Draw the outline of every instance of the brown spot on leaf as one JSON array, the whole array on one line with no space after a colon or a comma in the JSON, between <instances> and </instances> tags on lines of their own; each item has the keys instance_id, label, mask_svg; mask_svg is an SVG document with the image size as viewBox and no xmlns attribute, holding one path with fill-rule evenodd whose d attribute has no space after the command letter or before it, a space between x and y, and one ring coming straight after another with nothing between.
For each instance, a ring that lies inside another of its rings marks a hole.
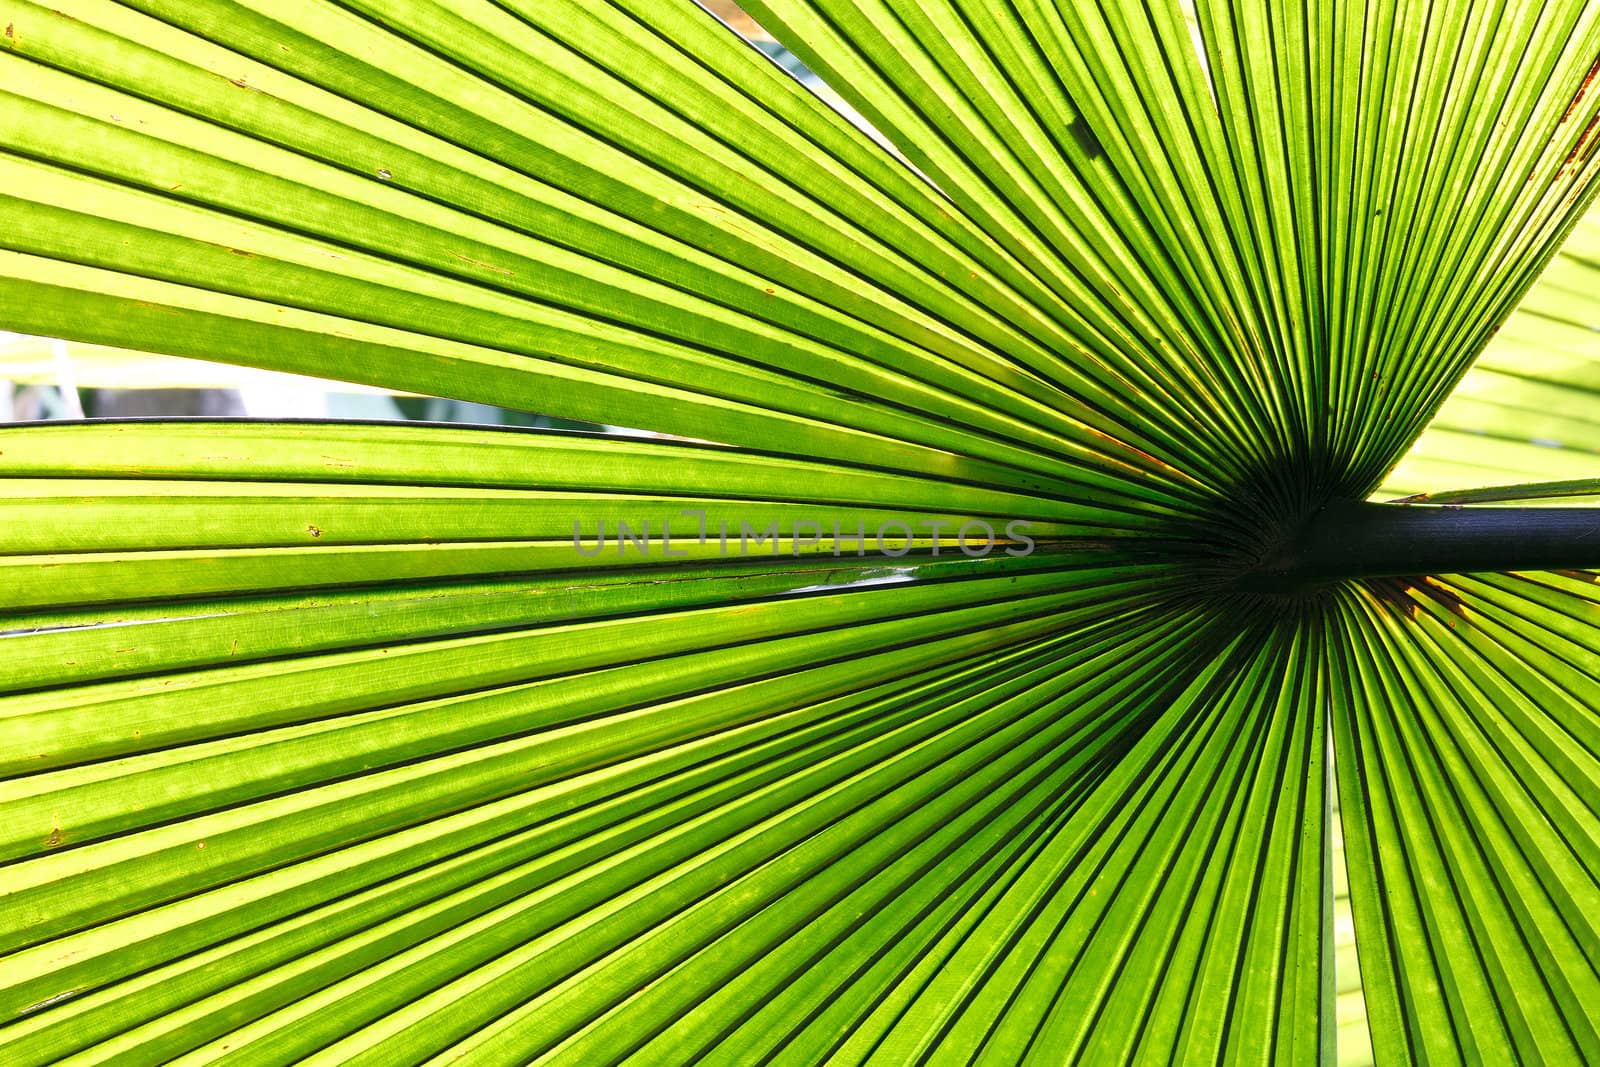
<instances>
[{"instance_id":1,"label":"brown spot on leaf","mask_svg":"<svg viewBox=\"0 0 1600 1067\"><path fill-rule=\"evenodd\" d=\"M1576 110L1600 72L1600 57L1597 57L1588 72L1583 82L1560 121L1565 124Z\"/></svg>"},{"instance_id":2,"label":"brown spot on leaf","mask_svg":"<svg viewBox=\"0 0 1600 1067\"><path fill-rule=\"evenodd\" d=\"M57 847L62 844L64 837L59 827L54 827L44 842L44 848L51 848Z\"/></svg>"},{"instance_id":3,"label":"brown spot on leaf","mask_svg":"<svg viewBox=\"0 0 1600 1067\"><path fill-rule=\"evenodd\" d=\"M1600 114L1596 114L1588 123L1575 146L1563 162L1559 172L1564 172L1569 168L1586 166L1593 158L1597 141L1597 130L1600 130Z\"/></svg>"},{"instance_id":4,"label":"brown spot on leaf","mask_svg":"<svg viewBox=\"0 0 1600 1067\"><path fill-rule=\"evenodd\" d=\"M313 538L317 538L321 536L322 531L316 525L312 524L313 525L308 525L307 530Z\"/></svg>"},{"instance_id":5,"label":"brown spot on leaf","mask_svg":"<svg viewBox=\"0 0 1600 1067\"><path fill-rule=\"evenodd\" d=\"M1408 576L1365 579L1363 584L1378 601L1397 613L1409 618L1416 618L1424 598L1431 600L1459 618L1465 618L1465 604L1457 591L1440 583L1431 576ZM1455 623L1448 623L1453 629Z\"/></svg>"},{"instance_id":6,"label":"brown spot on leaf","mask_svg":"<svg viewBox=\"0 0 1600 1067\"><path fill-rule=\"evenodd\" d=\"M454 251L447 250L447 254L461 261L483 269L493 271L508 276L513 276L511 271L497 266L462 255Z\"/></svg>"}]
</instances>

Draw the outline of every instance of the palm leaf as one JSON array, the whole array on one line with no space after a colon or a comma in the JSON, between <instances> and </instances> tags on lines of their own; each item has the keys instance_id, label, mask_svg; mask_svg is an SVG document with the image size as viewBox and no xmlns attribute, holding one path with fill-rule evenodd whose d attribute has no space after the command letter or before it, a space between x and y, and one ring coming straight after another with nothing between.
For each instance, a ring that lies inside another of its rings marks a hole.
<instances>
[{"instance_id":1,"label":"palm leaf","mask_svg":"<svg viewBox=\"0 0 1600 1067\"><path fill-rule=\"evenodd\" d=\"M1543 276L1492 341L1419 440L1387 479L1382 491L1387 496L1425 493L1430 501L1464 503L1590 495L1582 490L1586 478L1592 480L1600 439L1595 427L1593 398L1600 381L1595 372L1593 285L1600 254L1600 216L1592 210L1580 223ZM1494 495L1441 491L1436 487L1481 484L1536 483L1542 486L1557 479L1560 484L1527 492L1513 487Z\"/></svg>"},{"instance_id":2,"label":"palm leaf","mask_svg":"<svg viewBox=\"0 0 1600 1067\"><path fill-rule=\"evenodd\" d=\"M1600 6L1477 2L1322 7L771 0L746 8L872 125L864 131L691 3L68 0L56 8L8 0L0 61L0 325L23 332L334 378L678 435L682 440L355 424L127 423L18 427L1 432L0 767L0 1046L7 1062L357 1062L1170 1061L1307 1062L1336 1055L1332 810L1337 799L1371 1051L1383 1063L1599 1057L1600 740L1595 583L1588 572L1364 579L1301 598L1246 593L1233 579L1327 498L1368 496L1415 439L1581 217L1594 190ZM587 555L573 525L648 528L647 540ZM1584 388L1557 359L1539 389Z\"/></svg>"}]
</instances>

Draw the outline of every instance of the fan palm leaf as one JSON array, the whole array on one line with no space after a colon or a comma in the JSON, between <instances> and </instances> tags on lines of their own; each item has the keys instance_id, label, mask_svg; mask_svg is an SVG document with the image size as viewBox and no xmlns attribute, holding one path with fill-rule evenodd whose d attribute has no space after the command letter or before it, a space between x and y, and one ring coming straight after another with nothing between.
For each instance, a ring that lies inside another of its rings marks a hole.
<instances>
[{"instance_id":1,"label":"fan palm leaf","mask_svg":"<svg viewBox=\"0 0 1600 1067\"><path fill-rule=\"evenodd\" d=\"M853 106L859 126L691 2L541 0L5 0L0 3L0 325L23 332L333 378L675 435L673 439L336 423L142 422L20 426L0 434L0 1054L6 1062L1274 1062L1358 1061L1365 1048L1335 1045L1335 804L1372 1054L1380 1064L1600 1060L1600 589L1591 570L1382 573L1285 592L1244 581L1326 503L1372 495L1510 316L1487 358L1391 484L1394 493L1565 480L1484 499L1583 494L1590 363L1570 308L1587 228L1523 311L1511 315L1595 193L1600 5L1451 0L1340 4L757 0L745 10ZM1560 470L1491 454L1561 418ZM1447 443L1466 422L1490 432L1470 454Z\"/></svg>"}]
</instances>

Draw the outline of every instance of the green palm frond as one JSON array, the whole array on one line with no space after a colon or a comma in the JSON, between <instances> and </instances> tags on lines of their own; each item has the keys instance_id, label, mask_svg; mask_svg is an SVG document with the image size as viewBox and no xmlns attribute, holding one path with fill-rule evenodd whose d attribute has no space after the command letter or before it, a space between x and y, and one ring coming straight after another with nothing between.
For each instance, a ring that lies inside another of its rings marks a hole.
<instances>
[{"instance_id":1,"label":"green palm frond","mask_svg":"<svg viewBox=\"0 0 1600 1067\"><path fill-rule=\"evenodd\" d=\"M744 7L872 126L866 131L688 0L62 0L0 3L0 328L285 371L673 435L674 439L351 423L140 422L18 426L0 431L0 1052L4 1063L405 1062L1360 1062L1367 1050L1336 1008L1358 986L1377 1063L1590 1062L1600 1057L1600 587L1589 570L1348 578L1289 593L1248 583L1327 502L1484 484L1569 482L1462 501L1574 495L1595 476L1580 309L1600 130L1600 5L1452 0L1370 3L773 0ZM1336 974L1334 806L1360 975ZM1490 454L1498 438L1533 441L1536 416L1560 422L1560 467ZM1571 231L1570 251L1512 315Z\"/></svg>"},{"instance_id":2,"label":"green palm frond","mask_svg":"<svg viewBox=\"0 0 1600 1067\"><path fill-rule=\"evenodd\" d=\"M1385 482L1379 495L1426 494L1431 501L1447 502L1440 490L1479 484L1563 482L1563 488L1528 494L1452 495L1447 500L1466 503L1585 495L1582 482L1593 479L1600 450L1600 423L1596 419L1596 395L1600 388L1600 344L1593 333L1600 322L1593 299L1600 273L1600 213L1591 210L1574 230L1547 271L1494 338L1421 437Z\"/></svg>"}]
</instances>

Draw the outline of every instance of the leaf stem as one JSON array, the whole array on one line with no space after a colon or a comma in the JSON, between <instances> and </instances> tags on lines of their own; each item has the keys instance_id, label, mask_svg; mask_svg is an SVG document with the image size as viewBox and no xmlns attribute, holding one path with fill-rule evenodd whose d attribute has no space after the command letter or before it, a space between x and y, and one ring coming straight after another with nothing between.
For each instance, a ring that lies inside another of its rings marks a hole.
<instances>
[{"instance_id":1,"label":"leaf stem","mask_svg":"<svg viewBox=\"0 0 1600 1067\"><path fill-rule=\"evenodd\" d=\"M1290 592L1338 579L1431 575L1457 573L1600 568L1600 508L1568 507L1533 508L1394 504L1335 499L1313 514L1296 536L1289 538L1240 580L1241 589L1263 592Z\"/></svg>"}]
</instances>

